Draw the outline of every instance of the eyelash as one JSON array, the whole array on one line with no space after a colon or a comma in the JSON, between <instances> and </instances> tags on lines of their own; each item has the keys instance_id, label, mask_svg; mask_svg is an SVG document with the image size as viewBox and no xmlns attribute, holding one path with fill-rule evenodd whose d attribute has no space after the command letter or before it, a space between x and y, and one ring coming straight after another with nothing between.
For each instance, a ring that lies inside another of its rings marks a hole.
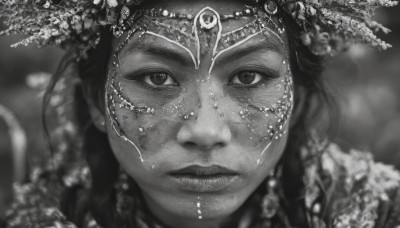
<instances>
[{"instance_id":1,"label":"eyelash","mask_svg":"<svg viewBox=\"0 0 400 228\"><path fill-rule=\"evenodd\" d=\"M275 73L269 70L261 68L262 69L257 70L251 69L241 69L234 72L230 78L229 83L229 84L238 89L247 89L256 88L260 86L264 83L272 79L277 77ZM243 84L239 84L233 83L234 78L240 74L243 73L255 73L261 76L261 77L260 81L256 82L257 83L247 85Z\"/></svg>"},{"instance_id":2,"label":"eyelash","mask_svg":"<svg viewBox=\"0 0 400 228\"><path fill-rule=\"evenodd\" d=\"M269 71L265 69L256 70L252 69L242 69L235 71L230 78L228 84L236 88L241 89L239 88L247 89L256 88L263 84L265 82L273 78L274 78L273 74L275 73L271 72L266 73L265 71ZM159 71L161 72L147 72L139 73L135 75L126 77L128 78L128 79L140 82L142 85L150 89L156 90L165 89L169 89L172 87L179 86L179 84L175 78L172 74L172 73L164 71ZM247 84L249 85L243 84L233 83L234 78L239 76L238 75L244 73L255 73L261 76L261 79L257 82L253 84ZM150 77L158 74L165 74L173 80L173 85L152 85L146 82L145 77Z\"/></svg>"},{"instance_id":3,"label":"eyelash","mask_svg":"<svg viewBox=\"0 0 400 228\"><path fill-rule=\"evenodd\" d=\"M126 78L130 80L136 81L146 88L154 90L167 89L171 89L172 87L179 86L179 84L175 78L170 72L162 71L156 72L158 71L146 72L140 72L133 75L127 76ZM158 74L165 74L173 80L173 85L153 85L146 82L145 78L153 76Z\"/></svg>"}]
</instances>

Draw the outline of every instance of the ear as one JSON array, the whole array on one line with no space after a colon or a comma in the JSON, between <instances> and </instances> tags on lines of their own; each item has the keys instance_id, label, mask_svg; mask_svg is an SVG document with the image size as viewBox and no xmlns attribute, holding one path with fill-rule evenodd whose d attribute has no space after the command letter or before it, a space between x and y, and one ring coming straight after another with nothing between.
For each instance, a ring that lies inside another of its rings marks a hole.
<instances>
[{"instance_id":1,"label":"ear","mask_svg":"<svg viewBox=\"0 0 400 228\"><path fill-rule=\"evenodd\" d=\"M89 111L92 121L92 122L96 127L99 131L106 132L106 117L103 100L101 97L95 95L84 89L83 90L84 96L86 101L88 105Z\"/></svg>"}]
</instances>

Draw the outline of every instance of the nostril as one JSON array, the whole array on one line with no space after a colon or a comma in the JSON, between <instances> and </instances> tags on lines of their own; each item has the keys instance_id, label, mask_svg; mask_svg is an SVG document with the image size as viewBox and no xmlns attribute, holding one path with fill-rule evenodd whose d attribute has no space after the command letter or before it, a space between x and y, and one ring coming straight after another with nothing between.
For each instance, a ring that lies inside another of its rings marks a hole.
<instances>
[{"instance_id":1,"label":"nostril","mask_svg":"<svg viewBox=\"0 0 400 228\"><path fill-rule=\"evenodd\" d=\"M190 141L188 141L183 143L183 146L188 149L192 149L199 148L203 150L210 150L211 148L216 149L217 149L221 148L225 146L225 143L221 142L219 142L211 144L203 144L197 143Z\"/></svg>"},{"instance_id":2,"label":"nostril","mask_svg":"<svg viewBox=\"0 0 400 228\"><path fill-rule=\"evenodd\" d=\"M205 149L209 149L213 148L214 149L218 149L222 148L226 146L226 144L222 142L217 142L219 143L214 143L216 144L212 145L212 147L208 148L203 148Z\"/></svg>"},{"instance_id":3,"label":"nostril","mask_svg":"<svg viewBox=\"0 0 400 228\"><path fill-rule=\"evenodd\" d=\"M217 143L214 145L214 147L219 148L225 147L227 145L225 143L221 142Z\"/></svg>"},{"instance_id":4,"label":"nostril","mask_svg":"<svg viewBox=\"0 0 400 228\"><path fill-rule=\"evenodd\" d=\"M193 148L197 146L196 143L189 141L185 142L184 145L183 143L184 147L190 148Z\"/></svg>"}]
</instances>

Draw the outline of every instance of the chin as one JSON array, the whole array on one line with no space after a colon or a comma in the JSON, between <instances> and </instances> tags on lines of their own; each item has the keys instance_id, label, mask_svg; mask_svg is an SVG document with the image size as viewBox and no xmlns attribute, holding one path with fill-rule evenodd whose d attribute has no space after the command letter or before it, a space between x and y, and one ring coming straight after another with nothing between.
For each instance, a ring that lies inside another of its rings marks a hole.
<instances>
[{"instance_id":1,"label":"chin","mask_svg":"<svg viewBox=\"0 0 400 228\"><path fill-rule=\"evenodd\" d=\"M199 195L199 197L195 197L194 200L189 199L185 203L187 209L180 211L182 217L189 219L215 220L222 220L230 216L234 213L241 207L248 197L248 194L244 195L239 193L224 193L212 193Z\"/></svg>"}]
</instances>

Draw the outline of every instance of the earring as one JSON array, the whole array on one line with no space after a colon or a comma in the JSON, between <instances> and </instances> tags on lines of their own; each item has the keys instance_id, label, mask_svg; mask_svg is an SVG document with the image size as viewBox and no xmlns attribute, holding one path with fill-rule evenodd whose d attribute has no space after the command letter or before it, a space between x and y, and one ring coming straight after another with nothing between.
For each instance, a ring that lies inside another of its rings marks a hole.
<instances>
[{"instance_id":1,"label":"earring","mask_svg":"<svg viewBox=\"0 0 400 228\"><path fill-rule=\"evenodd\" d=\"M265 219L270 219L275 216L279 208L279 198L277 192L277 186L278 184L276 179L273 173L272 172L267 179L266 187L267 189L266 194L263 199L262 202L262 217L267 218Z\"/></svg>"},{"instance_id":2,"label":"earring","mask_svg":"<svg viewBox=\"0 0 400 228\"><path fill-rule=\"evenodd\" d=\"M120 170L119 177L117 181L114 186L114 187L116 191L116 208L118 213L122 216L130 216L132 211L135 206L136 203L134 198L129 193L133 190L131 185L129 182L129 178L127 174L124 171Z\"/></svg>"},{"instance_id":3,"label":"earring","mask_svg":"<svg viewBox=\"0 0 400 228\"><path fill-rule=\"evenodd\" d=\"M278 10L278 6L277 5L274 1L270 0L269 0L264 3L264 10L270 15L274 15L276 14Z\"/></svg>"}]
</instances>

